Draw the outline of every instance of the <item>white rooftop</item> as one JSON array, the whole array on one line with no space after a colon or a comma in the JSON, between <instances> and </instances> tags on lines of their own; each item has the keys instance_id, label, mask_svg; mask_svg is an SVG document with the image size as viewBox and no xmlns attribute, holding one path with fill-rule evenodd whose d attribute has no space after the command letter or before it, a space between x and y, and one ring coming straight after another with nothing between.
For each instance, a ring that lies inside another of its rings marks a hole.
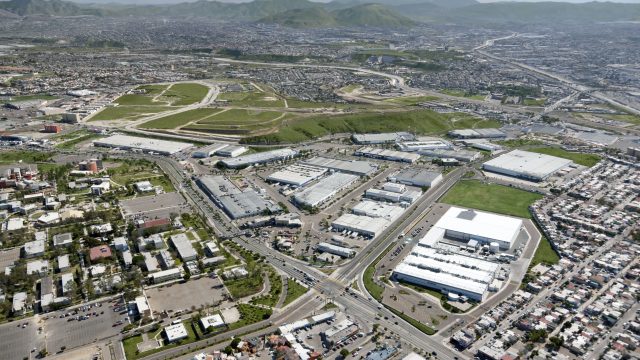
<instances>
[{"instance_id":1,"label":"white rooftop","mask_svg":"<svg viewBox=\"0 0 640 360\"><path fill-rule=\"evenodd\" d=\"M543 179L559 170L572 164L571 160L548 155L518 150L514 150L510 152L488 161L483 164L484 168L491 171L502 170L530 176L537 178Z\"/></svg>"},{"instance_id":2,"label":"white rooftop","mask_svg":"<svg viewBox=\"0 0 640 360\"><path fill-rule=\"evenodd\" d=\"M171 342L186 338L188 335L187 331L184 325L185 324L180 323L178 324L177 324L165 327L164 330L168 341Z\"/></svg>"},{"instance_id":3,"label":"white rooftop","mask_svg":"<svg viewBox=\"0 0 640 360\"><path fill-rule=\"evenodd\" d=\"M202 326L204 329L208 329L210 327L217 328L225 325L225 323L220 314L215 314L213 315L201 318L201 322Z\"/></svg>"},{"instance_id":4,"label":"white rooftop","mask_svg":"<svg viewBox=\"0 0 640 360\"><path fill-rule=\"evenodd\" d=\"M434 226L479 237L498 240L511 243L518 233L523 224L521 219L474 210L455 207L451 207Z\"/></svg>"},{"instance_id":5,"label":"white rooftop","mask_svg":"<svg viewBox=\"0 0 640 360\"><path fill-rule=\"evenodd\" d=\"M128 149L132 148L144 151L151 151L166 154L173 154L189 148L193 146L192 144L188 143L155 139L149 138L137 137L125 135L114 135L107 138L94 141L94 144L99 146L118 147Z\"/></svg>"}]
</instances>

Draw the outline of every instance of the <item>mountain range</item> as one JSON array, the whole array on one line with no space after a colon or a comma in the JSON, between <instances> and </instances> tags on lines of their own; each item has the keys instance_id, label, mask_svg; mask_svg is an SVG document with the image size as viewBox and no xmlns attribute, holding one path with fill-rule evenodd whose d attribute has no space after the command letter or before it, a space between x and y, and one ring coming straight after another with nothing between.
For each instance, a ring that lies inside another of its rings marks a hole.
<instances>
[{"instance_id":1,"label":"mountain range","mask_svg":"<svg viewBox=\"0 0 640 360\"><path fill-rule=\"evenodd\" d=\"M75 3L63 0L10 0L0 2L0 16L27 16L34 15L57 16L73 16L88 15L110 17L135 16L190 17L206 18L216 21L257 22L272 23L293 27L316 27L361 26L388 28L401 28L414 25L419 22L436 23L493 24L546 24L567 23L590 23L608 21L640 21L640 4L605 3L595 2L577 4L557 2L507 2L479 3L474 0L337 0L327 3L321 3L304 0L258 0L242 3L225 3L217 1L202 0L173 4L147 5L135 5L118 3L98 4Z\"/></svg>"}]
</instances>

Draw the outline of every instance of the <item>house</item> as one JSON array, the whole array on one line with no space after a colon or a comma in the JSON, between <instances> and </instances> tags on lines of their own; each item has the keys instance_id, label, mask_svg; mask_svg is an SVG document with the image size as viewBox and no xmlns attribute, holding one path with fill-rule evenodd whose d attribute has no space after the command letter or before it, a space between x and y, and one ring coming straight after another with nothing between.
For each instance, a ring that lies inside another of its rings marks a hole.
<instances>
[{"instance_id":1,"label":"house","mask_svg":"<svg viewBox=\"0 0 640 360\"><path fill-rule=\"evenodd\" d=\"M64 246L65 247L71 245L73 242L73 234L71 233L61 233L63 234L58 234L53 236L53 243L54 247L60 247Z\"/></svg>"},{"instance_id":2,"label":"house","mask_svg":"<svg viewBox=\"0 0 640 360\"><path fill-rule=\"evenodd\" d=\"M44 255L45 249L45 241L43 240L37 240L29 242L28 242L24 244L23 251L25 259L26 258L31 258L40 256Z\"/></svg>"},{"instance_id":3,"label":"house","mask_svg":"<svg viewBox=\"0 0 640 360\"><path fill-rule=\"evenodd\" d=\"M113 240L114 247L116 250L117 251L124 251L129 250L129 245L128 247L127 239L124 237L118 237Z\"/></svg>"},{"instance_id":4,"label":"house","mask_svg":"<svg viewBox=\"0 0 640 360\"><path fill-rule=\"evenodd\" d=\"M101 245L97 246L90 249L90 259L92 262L105 258L109 258L112 256L112 252L108 245Z\"/></svg>"},{"instance_id":5,"label":"house","mask_svg":"<svg viewBox=\"0 0 640 360\"><path fill-rule=\"evenodd\" d=\"M64 255L58 256L57 260L58 268L59 271L62 272L69 270L70 266L69 254L64 254Z\"/></svg>"},{"instance_id":6,"label":"house","mask_svg":"<svg viewBox=\"0 0 640 360\"><path fill-rule=\"evenodd\" d=\"M35 260L27 263L27 267L26 271L27 275L42 275L47 273L49 269L49 261L47 260Z\"/></svg>"},{"instance_id":7,"label":"house","mask_svg":"<svg viewBox=\"0 0 640 360\"><path fill-rule=\"evenodd\" d=\"M24 314L26 310L27 297L27 293L25 292L14 293L12 304L12 314L15 316L20 316Z\"/></svg>"}]
</instances>

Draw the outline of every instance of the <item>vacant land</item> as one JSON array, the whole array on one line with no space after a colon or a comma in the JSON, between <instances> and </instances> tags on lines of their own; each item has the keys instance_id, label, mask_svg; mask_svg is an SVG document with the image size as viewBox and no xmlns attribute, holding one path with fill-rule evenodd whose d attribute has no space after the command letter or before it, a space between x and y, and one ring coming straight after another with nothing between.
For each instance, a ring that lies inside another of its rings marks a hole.
<instances>
[{"instance_id":1,"label":"vacant land","mask_svg":"<svg viewBox=\"0 0 640 360\"><path fill-rule=\"evenodd\" d=\"M544 104L546 100L545 98L539 98L533 99L525 98L523 101L524 105L529 106L544 106Z\"/></svg>"},{"instance_id":2,"label":"vacant land","mask_svg":"<svg viewBox=\"0 0 640 360\"><path fill-rule=\"evenodd\" d=\"M392 103L400 105L409 106L415 106L421 103L425 102L436 101L441 98L434 96L411 96L409 97L402 97L390 99L385 100L385 102Z\"/></svg>"},{"instance_id":3,"label":"vacant land","mask_svg":"<svg viewBox=\"0 0 640 360\"><path fill-rule=\"evenodd\" d=\"M542 198L542 195L529 192L501 185L484 183L476 180L461 180L454 187L450 189L440 201L452 205L471 208L502 214L525 218L531 218L528 208L533 202Z\"/></svg>"},{"instance_id":4,"label":"vacant land","mask_svg":"<svg viewBox=\"0 0 640 360\"><path fill-rule=\"evenodd\" d=\"M484 100L485 96L487 95L477 94L469 94L461 90L446 89L439 91L442 93L450 96L461 97L478 100Z\"/></svg>"},{"instance_id":5,"label":"vacant land","mask_svg":"<svg viewBox=\"0 0 640 360\"><path fill-rule=\"evenodd\" d=\"M544 235L541 239L537 249L531 262L530 266L534 266L538 264L543 263L549 265L557 264L560 259L558 255L553 249L548 239Z\"/></svg>"},{"instance_id":6,"label":"vacant land","mask_svg":"<svg viewBox=\"0 0 640 360\"><path fill-rule=\"evenodd\" d=\"M184 106L193 104L202 101L208 93L209 89L207 86L195 83L181 83L173 85L166 91L162 94L162 98L165 98L169 100L173 106Z\"/></svg>"},{"instance_id":7,"label":"vacant land","mask_svg":"<svg viewBox=\"0 0 640 360\"><path fill-rule=\"evenodd\" d=\"M280 144L301 142L336 133L376 133L412 130L418 134L440 134L452 129L475 127L480 128L494 127L498 126L497 122L474 118L459 113L441 114L428 110L417 110L401 112L369 112L365 113L331 116L314 116L288 122L287 126L271 134L246 138L243 142L258 144Z\"/></svg>"},{"instance_id":8,"label":"vacant land","mask_svg":"<svg viewBox=\"0 0 640 360\"><path fill-rule=\"evenodd\" d=\"M538 148L532 148L527 150L529 151L549 155L567 159L574 161L577 164L589 167L591 167L598 163L601 159L600 156L593 154L589 154L574 152L570 152L560 148L548 147L540 147Z\"/></svg>"},{"instance_id":9,"label":"vacant land","mask_svg":"<svg viewBox=\"0 0 640 360\"><path fill-rule=\"evenodd\" d=\"M220 110L215 108L200 108L198 109L190 110L153 120L140 125L141 128L154 129L174 129L194 121L200 120L220 112Z\"/></svg>"},{"instance_id":10,"label":"vacant land","mask_svg":"<svg viewBox=\"0 0 640 360\"><path fill-rule=\"evenodd\" d=\"M285 306L296 300L298 298L306 293L307 289L296 281L292 279L287 279L288 288L286 296L284 301L283 306Z\"/></svg>"},{"instance_id":11,"label":"vacant land","mask_svg":"<svg viewBox=\"0 0 640 360\"><path fill-rule=\"evenodd\" d=\"M282 112L249 110L243 109L231 109L198 121L199 124L208 123L214 123L224 125L241 125L244 123L253 122L251 123L270 121L282 115Z\"/></svg>"},{"instance_id":12,"label":"vacant land","mask_svg":"<svg viewBox=\"0 0 640 360\"><path fill-rule=\"evenodd\" d=\"M89 121L126 120L135 120L144 116L171 110L171 107L163 106L116 106L114 107L108 107L103 109L92 117Z\"/></svg>"},{"instance_id":13,"label":"vacant land","mask_svg":"<svg viewBox=\"0 0 640 360\"><path fill-rule=\"evenodd\" d=\"M232 106L244 107L283 108L285 107L284 101L273 92L267 91L260 91L255 88L255 91L237 92L231 92L223 93L218 96L218 100L226 100Z\"/></svg>"}]
</instances>

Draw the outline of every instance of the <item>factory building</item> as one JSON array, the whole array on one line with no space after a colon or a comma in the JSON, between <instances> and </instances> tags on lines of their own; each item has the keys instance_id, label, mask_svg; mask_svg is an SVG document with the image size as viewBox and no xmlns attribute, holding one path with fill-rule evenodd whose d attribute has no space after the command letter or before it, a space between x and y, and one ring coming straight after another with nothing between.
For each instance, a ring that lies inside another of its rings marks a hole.
<instances>
[{"instance_id":1,"label":"factory building","mask_svg":"<svg viewBox=\"0 0 640 360\"><path fill-rule=\"evenodd\" d=\"M388 177L389 181L401 184L419 187L423 188L426 187L432 187L438 184L443 178L441 173L419 168L406 168Z\"/></svg>"},{"instance_id":2,"label":"factory building","mask_svg":"<svg viewBox=\"0 0 640 360\"><path fill-rule=\"evenodd\" d=\"M356 252L352 249L340 246L330 244L325 242L322 242L317 245L316 250L320 252L324 252L332 254L337 255L344 258L349 258L354 256Z\"/></svg>"},{"instance_id":3,"label":"factory building","mask_svg":"<svg viewBox=\"0 0 640 360\"><path fill-rule=\"evenodd\" d=\"M197 180L197 184L211 199L217 205L224 210L231 219L236 219L259 215L267 211L273 213L279 213L282 209L272 201L265 198L252 189L242 191L233 183L227 178L223 176L212 176L206 175Z\"/></svg>"},{"instance_id":4,"label":"factory building","mask_svg":"<svg viewBox=\"0 0 640 360\"><path fill-rule=\"evenodd\" d=\"M376 148L368 147L364 147L355 151L354 155L359 156L367 157L377 159L409 163L414 163L420 159L420 155L418 154L385 149Z\"/></svg>"},{"instance_id":5,"label":"factory building","mask_svg":"<svg viewBox=\"0 0 640 360\"><path fill-rule=\"evenodd\" d=\"M282 184L291 185L297 187L301 187L323 176L327 171L327 169L318 167L301 164L295 164L278 171L268 176L266 180L270 182L274 182Z\"/></svg>"},{"instance_id":6,"label":"factory building","mask_svg":"<svg viewBox=\"0 0 640 360\"><path fill-rule=\"evenodd\" d=\"M217 151L221 150L226 147L230 145L226 144L211 144L206 146L205 146L198 149L193 152L192 155L193 158L207 158L213 156Z\"/></svg>"},{"instance_id":7,"label":"factory building","mask_svg":"<svg viewBox=\"0 0 640 360\"><path fill-rule=\"evenodd\" d=\"M418 243L412 251L393 271L393 277L397 280L436 290L445 293L450 293L478 301L483 301L500 265L494 263L461 255L444 252L431 248L424 248Z\"/></svg>"},{"instance_id":8,"label":"factory building","mask_svg":"<svg viewBox=\"0 0 640 360\"><path fill-rule=\"evenodd\" d=\"M410 204L419 199L422 194L422 191L418 189L408 189L404 184L390 183L383 184L383 189L378 189L372 188L365 191L365 197L377 200L381 200L396 203L406 203Z\"/></svg>"},{"instance_id":9,"label":"factory building","mask_svg":"<svg viewBox=\"0 0 640 360\"><path fill-rule=\"evenodd\" d=\"M229 168L242 168L254 165L270 163L290 159L298 155L297 151L287 148L281 149L257 153L221 160L221 164Z\"/></svg>"},{"instance_id":10,"label":"factory building","mask_svg":"<svg viewBox=\"0 0 640 360\"><path fill-rule=\"evenodd\" d=\"M455 138L466 139L490 138L493 139L501 139L506 138L506 133L496 128L488 128L486 129L467 129L453 130L448 132L448 135Z\"/></svg>"},{"instance_id":11,"label":"factory building","mask_svg":"<svg viewBox=\"0 0 640 360\"><path fill-rule=\"evenodd\" d=\"M524 223L521 219L470 209L466 209L455 207L451 207L438 221L429 232L444 229L444 237L454 240L461 241L466 243L472 240L476 241L481 244L488 244L497 243L499 249L504 250L510 249L516 240Z\"/></svg>"},{"instance_id":12,"label":"factory building","mask_svg":"<svg viewBox=\"0 0 640 360\"><path fill-rule=\"evenodd\" d=\"M424 150L452 149L452 144L447 141L440 139L423 139L423 140L403 142L398 144L399 149L403 151L412 152L416 152Z\"/></svg>"},{"instance_id":13,"label":"factory building","mask_svg":"<svg viewBox=\"0 0 640 360\"><path fill-rule=\"evenodd\" d=\"M163 155L171 155L182 151L192 147L194 145L187 143L138 137L123 135L114 135L107 138L97 140L93 142L95 146L118 148L126 150L130 150L139 151L147 153L157 153Z\"/></svg>"},{"instance_id":14,"label":"factory building","mask_svg":"<svg viewBox=\"0 0 640 360\"><path fill-rule=\"evenodd\" d=\"M471 162L480 158L482 153L476 151L460 150L437 150L419 150L418 153L425 156L437 159L454 159L461 162Z\"/></svg>"},{"instance_id":15,"label":"factory building","mask_svg":"<svg viewBox=\"0 0 640 360\"><path fill-rule=\"evenodd\" d=\"M525 180L537 182L544 181L561 169L571 166L574 163L570 160L552 156L519 150L514 150L510 152L488 161L483 164L484 170Z\"/></svg>"},{"instance_id":16,"label":"factory building","mask_svg":"<svg viewBox=\"0 0 640 360\"><path fill-rule=\"evenodd\" d=\"M325 168L334 171L342 172L348 174L352 174L360 176L366 176L372 174L377 170L377 166L367 161L349 160L351 161L345 160L334 159L323 157L314 157L314 158L302 161L303 164Z\"/></svg>"},{"instance_id":17,"label":"factory building","mask_svg":"<svg viewBox=\"0 0 640 360\"><path fill-rule=\"evenodd\" d=\"M314 208L324 204L338 193L357 181L359 177L355 175L342 173L335 173L322 179L318 182L294 195L294 202L300 205Z\"/></svg>"},{"instance_id":18,"label":"factory building","mask_svg":"<svg viewBox=\"0 0 640 360\"><path fill-rule=\"evenodd\" d=\"M405 209L401 207L369 200L364 200L352 208L352 213L344 214L332 222L331 226L334 231L346 233L352 232L364 236L375 238L401 216Z\"/></svg>"},{"instance_id":19,"label":"factory building","mask_svg":"<svg viewBox=\"0 0 640 360\"><path fill-rule=\"evenodd\" d=\"M217 152L214 153L219 156L230 157L237 157L247 152L249 149L243 146L233 145L229 145L215 151Z\"/></svg>"},{"instance_id":20,"label":"factory building","mask_svg":"<svg viewBox=\"0 0 640 360\"><path fill-rule=\"evenodd\" d=\"M353 134L351 138L354 143L362 145L381 144L391 144L402 141L411 141L415 139L415 137L413 134L406 132L397 132L393 133L366 134Z\"/></svg>"}]
</instances>

